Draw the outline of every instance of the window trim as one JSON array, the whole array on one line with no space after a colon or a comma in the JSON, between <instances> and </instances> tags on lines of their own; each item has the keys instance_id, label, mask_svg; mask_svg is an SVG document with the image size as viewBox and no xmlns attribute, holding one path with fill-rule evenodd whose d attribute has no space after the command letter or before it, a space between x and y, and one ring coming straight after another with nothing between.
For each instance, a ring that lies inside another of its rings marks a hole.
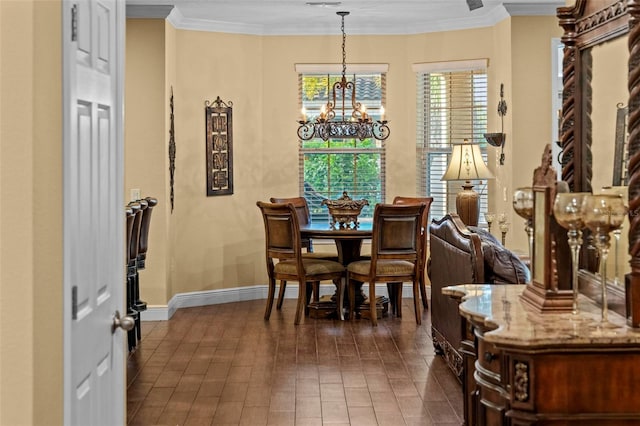
<instances>
[{"instance_id":1,"label":"window trim","mask_svg":"<svg viewBox=\"0 0 640 426\"><path fill-rule=\"evenodd\" d=\"M429 145L430 135L434 134L429 127L429 120L424 114L429 97L425 96L428 89L425 84L426 76L430 74L448 74L447 80L456 77L451 74L462 73L468 73L472 78L475 72L483 75L488 85L487 59L416 64L411 67L415 71L416 88L416 192L422 196L426 196L431 193L429 183L434 177L430 171L431 167L429 161L430 155L446 155L448 165L452 143L462 143L462 137L460 141L452 139L452 129L445 131L445 144L440 145L436 143ZM431 195L444 195L444 212L437 211L437 214L455 211L455 197L462 183L454 182L447 182L445 192ZM484 130L478 132L472 120L472 126L469 126L467 138L481 145L482 158L487 162L488 154L486 142L478 133L486 132L486 121ZM475 190L481 194L481 211L486 211L490 205L487 189L487 180L473 181ZM484 107L488 114L488 88L486 86L484 95L486 100ZM469 101L474 101L474 92L469 91ZM471 102L468 107L469 112L473 110L475 103ZM434 207L438 207L435 202L431 210L436 214ZM473 89L474 85L468 85L464 88ZM480 216L480 223L484 222L484 217ZM459 128L457 132L462 133Z\"/></svg>"}]
</instances>

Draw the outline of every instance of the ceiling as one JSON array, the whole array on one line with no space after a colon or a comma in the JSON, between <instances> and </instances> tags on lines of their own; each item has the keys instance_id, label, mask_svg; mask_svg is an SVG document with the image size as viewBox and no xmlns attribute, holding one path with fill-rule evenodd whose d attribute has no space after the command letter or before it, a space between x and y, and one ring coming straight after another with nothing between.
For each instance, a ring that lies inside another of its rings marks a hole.
<instances>
[{"instance_id":1,"label":"ceiling","mask_svg":"<svg viewBox=\"0 0 640 426\"><path fill-rule=\"evenodd\" d=\"M345 18L345 33L350 34L414 34L490 26L510 16L533 15L555 15L557 7L565 5L565 0L396 0L344 0L340 1L288 0L126 0L127 16L133 18L168 18L175 28L259 35L323 35L340 34L340 17L336 15L337 11L349 11L350 15ZM482 6L473 10L468 6L467 1Z\"/></svg>"}]
</instances>

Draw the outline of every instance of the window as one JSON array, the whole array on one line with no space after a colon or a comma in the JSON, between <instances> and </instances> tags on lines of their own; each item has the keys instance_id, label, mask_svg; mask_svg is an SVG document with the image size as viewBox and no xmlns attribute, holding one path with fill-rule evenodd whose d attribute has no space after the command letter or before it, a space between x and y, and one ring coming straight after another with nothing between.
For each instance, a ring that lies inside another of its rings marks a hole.
<instances>
[{"instance_id":1,"label":"window","mask_svg":"<svg viewBox=\"0 0 640 426\"><path fill-rule=\"evenodd\" d=\"M485 162L487 155L487 145L483 135L487 130L487 80L485 59L452 63L418 64L413 67L417 77L417 158L418 194L435 198L429 211L432 217L439 218L450 212L455 212L455 197L461 188L462 182L447 182L440 180L445 172L452 149L451 144L460 143L465 139L479 144ZM487 199L486 182L472 182L476 191L481 195L480 211L487 211Z\"/></svg>"},{"instance_id":2,"label":"window","mask_svg":"<svg viewBox=\"0 0 640 426\"><path fill-rule=\"evenodd\" d=\"M375 203L383 202L385 198L385 157L384 142L374 139L332 139L325 141L319 138L300 142L300 186L309 205L312 221L329 221L328 207L320 205L323 199L336 199L341 197L345 190L352 199L367 199L370 203L362 211L359 220L371 220ZM300 107L304 109L308 120L313 121L319 115L322 105L326 104L334 82L341 79L341 70L333 68L324 72L299 72ZM381 108L385 99L385 73L367 71L363 71L347 75L347 79L356 82L356 100L365 106L368 114L375 120L380 118ZM344 115L351 117L351 96L345 99ZM342 119L342 99L337 99L336 119Z\"/></svg>"}]
</instances>

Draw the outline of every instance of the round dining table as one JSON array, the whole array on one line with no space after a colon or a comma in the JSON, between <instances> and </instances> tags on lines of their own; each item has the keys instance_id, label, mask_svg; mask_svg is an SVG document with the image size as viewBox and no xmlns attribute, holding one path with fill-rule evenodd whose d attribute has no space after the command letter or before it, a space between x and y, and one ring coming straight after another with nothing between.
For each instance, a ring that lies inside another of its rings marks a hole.
<instances>
[{"instance_id":1,"label":"round dining table","mask_svg":"<svg viewBox=\"0 0 640 426\"><path fill-rule=\"evenodd\" d=\"M302 225L300 230L302 238L333 240L335 241L339 262L346 266L351 262L359 259L361 255L361 249L363 241L372 237L372 223L368 222L360 223L357 228L346 228L333 227L329 222L313 222L306 225Z\"/></svg>"},{"instance_id":2,"label":"round dining table","mask_svg":"<svg viewBox=\"0 0 640 426\"><path fill-rule=\"evenodd\" d=\"M372 235L372 222L361 222L358 227L333 227L329 222L313 222L306 225L302 225L300 229L302 238L333 240L336 246L339 262L346 266L350 263L361 258L361 250L363 241L371 239ZM336 298L335 295L331 297L331 302L315 301L310 304L310 312L317 316L328 316L336 310L335 303ZM356 298L355 303L357 312L360 312L360 306L366 299L362 289L362 284L359 284L355 290ZM389 300L385 297L378 299L379 310L382 314L387 312ZM345 307L348 307L348 293L345 289L346 293L345 298ZM350 283L346 283L347 287Z\"/></svg>"}]
</instances>

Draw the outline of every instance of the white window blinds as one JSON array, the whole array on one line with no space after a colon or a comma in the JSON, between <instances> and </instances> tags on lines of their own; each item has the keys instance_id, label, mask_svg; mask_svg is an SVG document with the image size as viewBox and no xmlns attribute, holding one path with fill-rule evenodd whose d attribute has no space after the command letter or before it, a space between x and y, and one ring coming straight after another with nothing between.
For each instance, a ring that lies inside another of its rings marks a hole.
<instances>
[{"instance_id":1,"label":"white window blinds","mask_svg":"<svg viewBox=\"0 0 640 426\"><path fill-rule=\"evenodd\" d=\"M486 142L482 134L487 132L487 79L485 61L480 60L446 64L420 64L414 67L417 78L417 175L418 179L417 190L419 194L435 198L430 210L431 217L439 218L450 212L455 212L455 196L461 188L462 182L447 182L440 180L446 170L451 152L451 144L462 143L464 139L480 144L484 160L486 161ZM481 211L487 211L487 199L486 182L472 182L476 191L481 194Z\"/></svg>"}]
</instances>

